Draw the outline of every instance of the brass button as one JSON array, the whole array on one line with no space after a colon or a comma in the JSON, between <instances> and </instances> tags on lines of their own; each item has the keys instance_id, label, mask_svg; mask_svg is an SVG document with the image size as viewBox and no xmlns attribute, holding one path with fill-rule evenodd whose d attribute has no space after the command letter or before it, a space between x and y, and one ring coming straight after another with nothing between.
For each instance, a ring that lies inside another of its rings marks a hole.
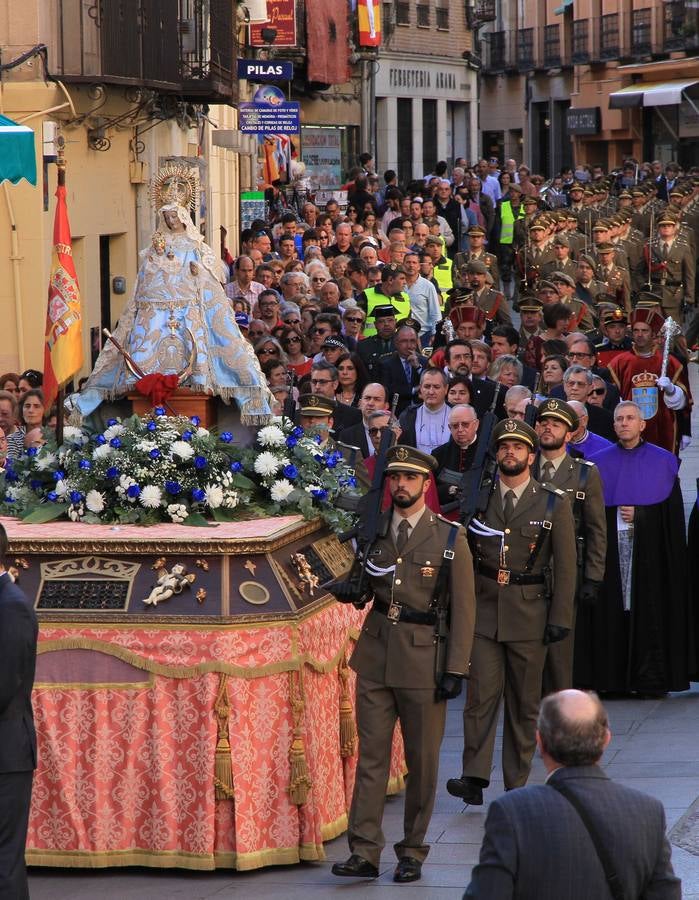
<instances>
[{"instance_id":1,"label":"brass button","mask_svg":"<svg viewBox=\"0 0 699 900\"><path fill-rule=\"evenodd\" d=\"M396 561L396 564L398 564L402 563L402 558L398 557Z\"/></svg>"},{"instance_id":2,"label":"brass button","mask_svg":"<svg viewBox=\"0 0 699 900\"><path fill-rule=\"evenodd\" d=\"M397 578L396 580L395 578L395 585L400 585L401 583L401 579Z\"/></svg>"},{"instance_id":3,"label":"brass button","mask_svg":"<svg viewBox=\"0 0 699 900\"><path fill-rule=\"evenodd\" d=\"M505 528L504 533L506 534L510 534L510 530L509 528Z\"/></svg>"},{"instance_id":4,"label":"brass button","mask_svg":"<svg viewBox=\"0 0 699 900\"><path fill-rule=\"evenodd\" d=\"M509 546L507 545L505 545L503 549L505 550L503 551L507 551L509 550Z\"/></svg>"},{"instance_id":5,"label":"brass button","mask_svg":"<svg viewBox=\"0 0 699 900\"><path fill-rule=\"evenodd\" d=\"M430 560L427 560L426 563L427 566L430 566L431 564Z\"/></svg>"}]
</instances>

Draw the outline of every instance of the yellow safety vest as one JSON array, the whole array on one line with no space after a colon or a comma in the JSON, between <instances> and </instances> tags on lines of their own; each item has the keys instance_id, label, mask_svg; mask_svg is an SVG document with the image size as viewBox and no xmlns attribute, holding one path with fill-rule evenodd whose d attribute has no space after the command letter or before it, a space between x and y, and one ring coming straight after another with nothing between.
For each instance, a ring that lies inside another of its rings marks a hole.
<instances>
[{"instance_id":1,"label":"yellow safety vest","mask_svg":"<svg viewBox=\"0 0 699 900\"><path fill-rule=\"evenodd\" d=\"M444 255L443 262L434 265L433 270L433 276L437 283L442 297L442 305L443 307L444 294L453 287L453 277L452 273L453 261Z\"/></svg>"},{"instance_id":2,"label":"yellow safety vest","mask_svg":"<svg viewBox=\"0 0 699 900\"><path fill-rule=\"evenodd\" d=\"M524 217L524 208L520 205L517 215L514 214L510 200L501 203L500 207L501 227L499 243L509 245L513 244L514 228L514 224L516 220Z\"/></svg>"},{"instance_id":3,"label":"yellow safety vest","mask_svg":"<svg viewBox=\"0 0 699 900\"><path fill-rule=\"evenodd\" d=\"M367 288L364 292L367 301L366 318L366 323L363 334L366 338L377 334L373 312L374 307L382 305L391 304L396 311L396 318L399 320L409 317L411 313L410 297L404 290L398 295L388 296L382 292L377 291L376 287L371 288Z\"/></svg>"}]
</instances>

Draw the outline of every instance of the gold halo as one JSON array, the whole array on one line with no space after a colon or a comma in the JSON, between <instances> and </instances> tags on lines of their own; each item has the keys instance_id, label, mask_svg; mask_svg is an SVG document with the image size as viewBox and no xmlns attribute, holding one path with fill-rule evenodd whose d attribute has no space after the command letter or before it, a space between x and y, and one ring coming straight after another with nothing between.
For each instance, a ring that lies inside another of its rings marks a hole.
<instances>
[{"instance_id":1,"label":"gold halo","mask_svg":"<svg viewBox=\"0 0 699 900\"><path fill-rule=\"evenodd\" d=\"M197 179L191 168L181 164L177 165L169 164L160 170L158 174L151 182L150 193L151 200L156 210L166 205L174 203L186 209L195 209L198 192L198 184Z\"/></svg>"}]
</instances>

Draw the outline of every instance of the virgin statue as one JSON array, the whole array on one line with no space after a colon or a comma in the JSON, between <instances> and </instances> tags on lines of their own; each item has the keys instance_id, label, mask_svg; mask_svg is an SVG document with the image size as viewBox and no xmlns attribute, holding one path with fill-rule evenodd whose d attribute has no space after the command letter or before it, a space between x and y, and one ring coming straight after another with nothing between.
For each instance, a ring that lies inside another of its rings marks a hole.
<instances>
[{"instance_id":1,"label":"virgin statue","mask_svg":"<svg viewBox=\"0 0 699 900\"><path fill-rule=\"evenodd\" d=\"M133 295L121 315L112 339L106 342L83 389L68 402L83 416L90 415L102 401L118 398L134 390L137 381L147 375L177 375L182 387L220 397L228 404L232 398L239 407L242 425L260 425L269 418L271 396L251 345L241 335L230 303L219 279L220 264L192 221L189 211L195 196L191 175L184 167L169 167L161 172L153 188L158 209L156 228L150 246L140 253L140 264Z\"/></svg>"}]
</instances>

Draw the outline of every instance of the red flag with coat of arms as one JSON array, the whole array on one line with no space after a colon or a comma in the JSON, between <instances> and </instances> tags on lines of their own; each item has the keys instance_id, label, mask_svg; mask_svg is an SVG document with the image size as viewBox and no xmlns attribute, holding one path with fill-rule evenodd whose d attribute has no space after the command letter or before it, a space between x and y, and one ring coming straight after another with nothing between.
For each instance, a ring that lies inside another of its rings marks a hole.
<instances>
[{"instance_id":1,"label":"red flag with coat of arms","mask_svg":"<svg viewBox=\"0 0 699 900\"><path fill-rule=\"evenodd\" d=\"M66 202L65 168L58 167L57 203L54 222L52 263L48 294L48 302L45 337L43 392L47 409L53 404L61 387L81 369L83 360L81 297L72 254L72 242Z\"/></svg>"}]
</instances>

